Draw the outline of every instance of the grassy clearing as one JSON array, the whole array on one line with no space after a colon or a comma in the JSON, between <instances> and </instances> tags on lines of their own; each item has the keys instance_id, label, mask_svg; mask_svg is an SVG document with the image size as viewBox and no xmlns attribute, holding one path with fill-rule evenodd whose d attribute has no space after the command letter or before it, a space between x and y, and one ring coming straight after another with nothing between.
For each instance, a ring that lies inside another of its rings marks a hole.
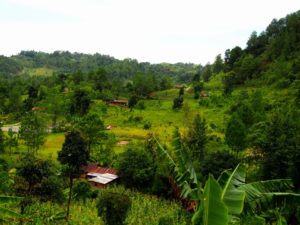
<instances>
[{"instance_id":1,"label":"grassy clearing","mask_svg":"<svg viewBox=\"0 0 300 225\"><path fill-rule=\"evenodd\" d=\"M65 137L63 133L60 133L56 134L50 134L48 135L44 144L39 151L39 154L43 157L54 159L58 158L57 157L57 152L61 150Z\"/></svg>"},{"instance_id":2,"label":"grassy clearing","mask_svg":"<svg viewBox=\"0 0 300 225\"><path fill-rule=\"evenodd\" d=\"M25 72L29 74L31 76L52 76L55 71L55 70L49 68L43 67L39 68L31 68L26 70Z\"/></svg>"}]
</instances>

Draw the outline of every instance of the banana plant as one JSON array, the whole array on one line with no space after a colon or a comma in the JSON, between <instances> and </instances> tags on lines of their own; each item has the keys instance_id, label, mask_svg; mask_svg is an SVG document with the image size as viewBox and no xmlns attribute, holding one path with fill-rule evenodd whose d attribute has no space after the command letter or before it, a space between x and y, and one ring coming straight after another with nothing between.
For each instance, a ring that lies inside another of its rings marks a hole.
<instances>
[{"instance_id":1,"label":"banana plant","mask_svg":"<svg viewBox=\"0 0 300 225\"><path fill-rule=\"evenodd\" d=\"M240 218L242 214L256 213L258 209L268 209L274 200L284 203L288 200L292 200L294 202L300 202L300 194L296 194L289 191L292 189L292 184L291 180L283 179L255 182L246 184L245 180L246 176L245 167L239 164L232 172L228 170L223 172L217 181L210 175L203 190L202 186L198 180L195 170L191 161L183 148L174 150L180 160L175 160L161 145L155 137L153 138L157 143L159 152L168 160L169 164L172 169L182 193L182 197L188 197L194 200L198 203L198 207L192 219L193 224L210 225L240 224Z\"/></svg>"}]
</instances>

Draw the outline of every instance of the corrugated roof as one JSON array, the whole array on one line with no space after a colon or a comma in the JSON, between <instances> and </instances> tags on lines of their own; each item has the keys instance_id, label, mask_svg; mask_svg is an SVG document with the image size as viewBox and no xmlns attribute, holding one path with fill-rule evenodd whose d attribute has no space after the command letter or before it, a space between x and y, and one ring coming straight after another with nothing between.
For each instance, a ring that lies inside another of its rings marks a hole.
<instances>
[{"instance_id":1,"label":"corrugated roof","mask_svg":"<svg viewBox=\"0 0 300 225\"><path fill-rule=\"evenodd\" d=\"M128 100L122 100L116 99L118 100L114 100L111 102L116 103L128 103Z\"/></svg>"},{"instance_id":2,"label":"corrugated roof","mask_svg":"<svg viewBox=\"0 0 300 225\"><path fill-rule=\"evenodd\" d=\"M86 175L91 176L93 177L91 178L89 178L88 181L92 181L97 183L104 184L110 183L112 181L118 178L118 176L113 174L105 173L106 174L96 173L89 173Z\"/></svg>"},{"instance_id":3,"label":"corrugated roof","mask_svg":"<svg viewBox=\"0 0 300 225\"><path fill-rule=\"evenodd\" d=\"M82 166L82 168L81 168L84 172L89 173L96 173L103 174L107 173L110 174L117 175L117 171L115 169L107 167L100 167L95 163L91 163L86 166Z\"/></svg>"}]
</instances>

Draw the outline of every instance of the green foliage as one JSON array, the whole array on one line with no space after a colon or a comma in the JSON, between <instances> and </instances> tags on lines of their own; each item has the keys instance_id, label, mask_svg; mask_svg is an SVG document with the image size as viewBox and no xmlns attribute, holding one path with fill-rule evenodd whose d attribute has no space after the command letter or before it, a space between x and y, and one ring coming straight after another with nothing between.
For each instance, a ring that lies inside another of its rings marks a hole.
<instances>
[{"instance_id":1,"label":"green foliage","mask_svg":"<svg viewBox=\"0 0 300 225\"><path fill-rule=\"evenodd\" d=\"M11 128L9 129L7 134L8 134L5 141L5 144L9 150L9 154L11 155L12 153L12 149L18 146L18 139L17 135L13 132Z\"/></svg>"},{"instance_id":2,"label":"green foliage","mask_svg":"<svg viewBox=\"0 0 300 225\"><path fill-rule=\"evenodd\" d=\"M0 122L0 153L4 152L5 146L5 139L4 134L2 130L2 125Z\"/></svg>"},{"instance_id":3,"label":"green foliage","mask_svg":"<svg viewBox=\"0 0 300 225\"><path fill-rule=\"evenodd\" d=\"M236 73L231 71L231 72L224 74L222 81L223 83L224 88L224 92L223 92L225 96L229 96L233 90L235 77L236 75Z\"/></svg>"},{"instance_id":4,"label":"green foliage","mask_svg":"<svg viewBox=\"0 0 300 225\"><path fill-rule=\"evenodd\" d=\"M61 181L57 177L57 172L52 162L48 160L43 160L39 159L32 155L27 155L22 158L18 165L16 174L14 187L17 193L30 198L34 196L38 197L41 201L56 201L61 202L63 198L61 186Z\"/></svg>"},{"instance_id":5,"label":"green foliage","mask_svg":"<svg viewBox=\"0 0 300 225\"><path fill-rule=\"evenodd\" d=\"M24 140L28 148L28 152L36 153L40 147L44 144L45 140L46 132L46 127L44 122L42 118L35 113L26 113L26 115L22 118L21 125L19 133L19 138Z\"/></svg>"},{"instance_id":6,"label":"green foliage","mask_svg":"<svg viewBox=\"0 0 300 225\"><path fill-rule=\"evenodd\" d=\"M237 189L238 186L244 185L245 181L246 174L245 170L242 165L237 165L234 171L230 174L223 173L218 180L218 183L221 185L222 189L221 200L223 200L226 205L227 205L229 214L237 216L241 214L243 210L245 197L245 192L246 191Z\"/></svg>"},{"instance_id":7,"label":"green foliage","mask_svg":"<svg viewBox=\"0 0 300 225\"><path fill-rule=\"evenodd\" d=\"M68 200L67 217L69 216L70 207L72 192L73 185L73 181L74 177L80 175L81 170L81 166L86 165L89 158L89 152L87 148L87 144L86 143L78 131L73 130L66 134L65 138L65 142L63 144L61 151L58 152L58 158L57 158L60 163L66 166L65 168L65 172L69 178L70 179L69 186L70 187Z\"/></svg>"},{"instance_id":8,"label":"green foliage","mask_svg":"<svg viewBox=\"0 0 300 225\"><path fill-rule=\"evenodd\" d=\"M78 130L82 132L81 133L85 140L87 144L88 151L91 152L92 145L93 146L99 144L101 141L101 139L105 139L104 129L104 124L102 120L100 118L98 114L94 113L89 113L81 117L79 117L75 123L74 127Z\"/></svg>"},{"instance_id":9,"label":"green foliage","mask_svg":"<svg viewBox=\"0 0 300 225\"><path fill-rule=\"evenodd\" d=\"M87 199L92 197L93 192L92 191L91 186L88 181L83 181L85 180L76 182L75 183L73 187L73 192L74 198L78 200L82 200L85 203Z\"/></svg>"},{"instance_id":10,"label":"green foliage","mask_svg":"<svg viewBox=\"0 0 300 225\"><path fill-rule=\"evenodd\" d=\"M103 192L99 197L97 202L98 216L102 217L105 222L105 224L110 225L120 225L124 224L127 214L130 209L131 205L131 200L127 195L116 193L107 192Z\"/></svg>"},{"instance_id":11,"label":"green foliage","mask_svg":"<svg viewBox=\"0 0 300 225\"><path fill-rule=\"evenodd\" d=\"M197 211L194 215L192 219L193 224L214 225L227 225L228 223L228 210L225 204L222 200L222 190L220 186L216 180L211 176L210 176L204 187L201 205Z\"/></svg>"},{"instance_id":12,"label":"green foliage","mask_svg":"<svg viewBox=\"0 0 300 225\"><path fill-rule=\"evenodd\" d=\"M154 177L156 170L156 166L153 159L151 155L143 149L140 149L135 146L130 147L124 152L120 154L120 158L118 160L118 169L121 180L124 185L129 188L136 188L140 190L148 190L151 188Z\"/></svg>"},{"instance_id":13,"label":"green foliage","mask_svg":"<svg viewBox=\"0 0 300 225\"><path fill-rule=\"evenodd\" d=\"M58 160L61 164L66 165L70 170L70 174L72 177L77 175L80 171L81 166L86 164L88 159L89 159L89 152L88 152L86 143L79 132L74 130L69 132L68 132L65 137L65 141L63 144L61 151L58 152Z\"/></svg>"},{"instance_id":14,"label":"green foliage","mask_svg":"<svg viewBox=\"0 0 300 225\"><path fill-rule=\"evenodd\" d=\"M179 96L183 96L184 94L184 87L181 87L179 91Z\"/></svg>"},{"instance_id":15,"label":"green foliage","mask_svg":"<svg viewBox=\"0 0 300 225\"><path fill-rule=\"evenodd\" d=\"M91 103L91 99L89 95L86 90L84 90L78 89L74 91L74 94L71 100L70 110L70 114L73 115L77 114L81 116L87 114Z\"/></svg>"},{"instance_id":16,"label":"green foliage","mask_svg":"<svg viewBox=\"0 0 300 225\"><path fill-rule=\"evenodd\" d=\"M138 102L135 107L137 108L135 109L139 109L142 110L146 109L145 101L141 100L139 101Z\"/></svg>"},{"instance_id":17,"label":"green foliage","mask_svg":"<svg viewBox=\"0 0 300 225\"><path fill-rule=\"evenodd\" d=\"M245 141L246 135L246 128L244 124L239 117L238 114L234 113L228 123L225 133L225 141L232 149L238 153L239 151L243 150L246 145Z\"/></svg>"},{"instance_id":18,"label":"green foliage","mask_svg":"<svg viewBox=\"0 0 300 225\"><path fill-rule=\"evenodd\" d=\"M220 151L213 152L206 154L204 159L201 164L201 172L204 177L206 177L210 174L214 175L214 177L218 177L224 170L227 170L233 168L238 164L238 161L237 156L227 151L223 151L219 150Z\"/></svg>"},{"instance_id":19,"label":"green foliage","mask_svg":"<svg viewBox=\"0 0 300 225\"><path fill-rule=\"evenodd\" d=\"M12 188L13 180L9 173L8 168L7 162L3 159L0 158L0 193L5 194L7 194L11 192Z\"/></svg>"},{"instance_id":20,"label":"green foliage","mask_svg":"<svg viewBox=\"0 0 300 225\"><path fill-rule=\"evenodd\" d=\"M213 73L213 69L211 63L210 65L209 63L205 65L202 70L201 75L203 79L203 81L208 82L210 79Z\"/></svg>"},{"instance_id":21,"label":"green foliage","mask_svg":"<svg viewBox=\"0 0 300 225\"><path fill-rule=\"evenodd\" d=\"M215 59L215 60L213 64L213 71L214 73L218 73L222 72L224 68L224 64L223 60L221 56L221 54L218 54Z\"/></svg>"},{"instance_id":22,"label":"green foliage","mask_svg":"<svg viewBox=\"0 0 300 225\"><path fill-rule=\"evenodd\" d=\"M173 101L173 107L172 105L173 110L177 110L182 108L183 102L184 100L181 94L180 96L176 97Z\"/></svg>"},{"instance_id":23,"label":"green foliage","mask_svg":"<svg viewBox=\"0 0 300 225\"><path fill-rule=\"evenodd\" d=\"M16 219L21 218L21 215L13 210L8 208L8 204L13 203L17 203L23 198L12 196L0 196L0 223L7 224L5 223L10 223L11 220L15 220Z\"/></svg>"},{"instance_id":24,"label":"green foliage","mask_svg":"<svg viewBox=\"0 0 300 225\"><path fill-rule=\"evenodd\" d=\"M206 132L207 128L205 119L200 117L198 113L194 119L192 126L189 128L188 133L186 139L187 145L191 153L192 159L198 162L202 162L204 160L205 154L205 146L207 142L207 136Z\"/></svg>"},{"instance_id":25,"label":"green foliage","mask_svg":"<svg viewBox=\"0 0 300 225\"><path fill-rule=\"evenodd\" d=\"M144 125L144 129L147 130L149 130L150 129L152 125L151 126L151 122L147 121L146 122Z\"/></svg>"},{"instance_id":26,"label":"green foliage","mask_svg":"<svg viewBox=\"0 0 300 225\"><path fill-rule=\"evenodd\" d=\"M128 103L128 107L132 109L138 102L138 97L136 95L132 95L129 100Z\"/></svg>"},{"instance_id":27,"label":"green foliage","mask_svg":"<svg viewBox=\"0 0 300 225\"><path fill-rule=\"evenodd\" d=\"M254 127L252 132L255 133L255 132L260 133L260 139L256 141L253 137L251 144L261 148L264 155L262 162L262 167L263 177L268 179L283 178L293 178L297 189L299 186L299 173L297 172L299 167L299 154L297 150L297 146L299 146L299 125L300 127L298 111L288 105L284 105L281 109L277 109L272 113L270 118L268 119L266 123L261 124L261 126Z\"/></svg>"}]
</instances>

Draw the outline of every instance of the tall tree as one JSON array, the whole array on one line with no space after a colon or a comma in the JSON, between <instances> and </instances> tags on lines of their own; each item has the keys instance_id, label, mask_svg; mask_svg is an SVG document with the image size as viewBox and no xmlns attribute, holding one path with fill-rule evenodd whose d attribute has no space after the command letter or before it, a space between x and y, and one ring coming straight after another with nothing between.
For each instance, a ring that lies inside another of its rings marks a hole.
<instances>
[{"instance_id":1,"label":"tall tree","mask_svg":"<svg viewBox=\"0 0 300 225\"><path fill-rule=\"evenodd\" d=\"M33 202L33 197L37 197L39 199L43 201L54 201L61 202L63 198L63 195L61 187L61 182L57 178L57 171L56 171L53 163L49 160L44 160L36 158L33 154L28 154L21 158L17 165L17 169L14 184L14 188L18 195L20 195L24 197L20 205L21 209L21 214L24 214L25 208Z\"/></svg>"},{"instance_id":2,"label":"tall tree","mask_svg":"<svg viewBox=\"0 0 300 225\"><path fill-rule=\"evenodd\" d=\"M28 151L33 153L37 153L38 149L43 145L45 141L46 131L46 127L44 122L42 118L37 115L38 114L31 112L29 112L22 118L21 125L19 132L19 138L24 140L28 148Z\"/></svg>"},{"instance_id":3,"label":"tall tree","mask_svg":"<svg viewBox=\"0 0 300 225\"><path fill-rule=\"evenodd\" d=\"M69 189L70 187L69 194L67 208L67 217L69 216L69 212L71 201L73 182L74 178L80 175L81 171L81 166L86 165L89 158L89 153L87 149L87 145L86 143L79 132L73 130L66 134L65 138L65 142L63 144L61 151L58 152L58 161L63 165L65 165L65 173L69 178Z\"/></svg>"},{"instance_id":4,"label":"tall tree","mask_svg":"<svg viewBox=\"0 0 300 225\"><path fill-rule=\"evenodd\" d=\"M198 113L194 119L194 121L191 127L189 128L187 138L187 142L190 152L191 150L191 155L193 159L200 162L204 160L205 154L205 145L207 142L207 137L206 130L207 128L205 119L200 117Z\"/></svg>"},{"instance_id":5,"label":"tall tree","mask_svg":"<svg viewBox=\"0 0 300 225\"><path fill-rule=\"evenodd\" d=\"M97 144L104 135L103 130L104 132L104 123L96 113L88 113L88 114L79 119L79 120L76 125L75 125L78 130L80 130L87 144L87 148L89 153L91 153L91 149L93 145Z\"/></svg>"},{"instance_id":6,"label":"tall tree","mask_svg":"<svg viewBox=\"0 0 300 225\"><path fill-rule=\"evenodd\" d=\"M218 54L215 59L214 63L213 64L213 72L215 73L219 73L223 70L224 66L224 64L223 60L221 56L221 54Z\"/></svg>"},{"instance_id":7,"label":"tall tree","mask_svg":"<svg viewBox=\"0 0 300 225\"><path fill-rule=\"evenodd\" d=\"M236 73L233 71L230 72L225 74L224 75L222 81L223 82L224 90L223 92L225 96L226 96L230 95L233 90L235 79Z\"/></svg>"},{"instance_id":8,"label":"tall tree","mask_svg":"<svg viewBox=\"0 0 300 225\"><path fill-rule=\"evenodd\" d=\"M246 127L244 123L242 121L237 113L233 113L228 123L225 133L225 141L238 155L239 151L243 150L246 145L245 143L246 133Z\"/></svg>"},{"instance_id":9,"label":"tall tree","mask_svg":"<svg viewBox=\"0 0 300 225\"><path fill-rule=\"evenodd\" d=\"M262 151L264 156L262 162L263 177L268 179L277 178L293 178L297 188L300 188L300 175L299 171L300 167L300 156L299 152L300 142L300 127L299 112L292 107L286 105L272 113L270 119L268 119L266 128L262 130L261 134L264 138L263 142L259 146Z\"/></svg>"},{"instance_id":10,"label":"tall tree","mask_svg":"<svg viewBox=\"0 0 300 225\"><path fill-rule=\"evenodd\" d=\"M59 87L56 87L50 90L48 94L46 100L47 112L48 110L51 114L52 118L52 126L55 127L59 116L64 114L66 110L65 107L65 102L63 98L63 94L61 93L60 92Z\"/></svg>"},{"instance_id":11,"label":"tall tree","mask_svg":"<svg viewBox=\"0 0 300 225\"><path fill-rule=\"evenodd\" d=\"M203 68L201 75L201 76L205 82L208 82L213 73L213 69L211 64L209 63L207 63Z\"/></svg>"},{"instance_id":12,"label":"tall tree","mask_svg":"<svg viewBox=\"0 0 300 225\"><path fill-rule=\"evenodd\" d=\"M9 150L9 154L11 155L12 153L12 149L18 146L18 139L17 135L13 132L11 128L8 131L6 141L6 146L7 146Z\"/></svg>"},{"instance_id":13,"label":"tall tree","mask_svg":"<svg viewBox=\"0 0 300 225\"><path fill-rule=\"evenodd\" d=\"M88 111L91 103L91 99L87 91L80 89L77 90L76 89L72 98L71 101L70 111L71 115L77 114L83 116L81 115L85 115Z\"/></svg>"},{"instance_id":14,"label":"tall tree","mask_svg":"<svg viewBox=\"0 0 300 225\"><path fill-rule=\"evenodd\" d=\"M4 152L5 146L5 139L4 134L2 130L2 125L0 122L0 152Z\"/></svg>"}]
</instances>

